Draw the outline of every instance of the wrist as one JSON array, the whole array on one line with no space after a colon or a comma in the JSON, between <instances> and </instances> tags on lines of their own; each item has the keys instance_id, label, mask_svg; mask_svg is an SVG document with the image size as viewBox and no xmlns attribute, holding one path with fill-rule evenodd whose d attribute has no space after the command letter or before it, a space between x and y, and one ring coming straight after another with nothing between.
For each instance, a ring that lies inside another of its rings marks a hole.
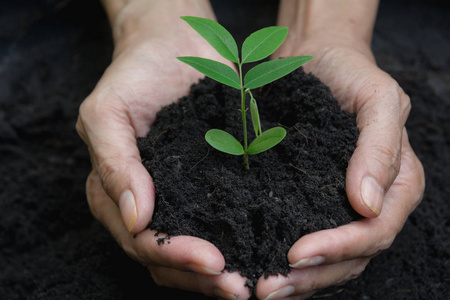
<instances>
[{"instance_id":1,"label":"wrist","mask_svg":"<svg viewBox=\"0 0 450 300\"><path fill-rule=\"evenodd\" d=\"M304 38L308 38L312 36L327 34L327 35L347 37L348 36L353 36L364 40L368 43L370 43L378 6L378 0L367 0L363 1L355 0L336 0L332 1L328 0L303 0L297 1L281 0L278 21L279 25L283 26L287 26L294 32Z\"/></svg>"},{"instance_id":2,"label":"wrist","mask_svg":"<svg viewBox=\"0 0 450 300\"><path fill-rule=\"evenodd\" d=\"M162 1L158 0L102 0L110 22L115 46L115 51L114 56L122 52L126 49L145 42L157 39L176 42L178 39L185 40L190 38L190 31L185 29L186 25L180 20L180 16L190 15L214 19L215 17L208 0L166 0Z\"/></svg>"},{"instance_id":3,"label":"wrist","mask_svg":"<svg viewBox=\"0 0 450 300\"><path fill-rule=\"evenodd\" d=\"M312 55L316 57L322 56L326 53L335 48L351 48L368 56L372 56L370 49L372 35L378 4L378 0L357 1L353 0L341 0L337 1L321 0L317 0L311 1L307 0L295 1L281 0L278 21L278 25L289 27L289 33L286 41L277 53L278 56L304 55ZM313 52L306 53L308 50Z\"/></svg>"}]
</instances>

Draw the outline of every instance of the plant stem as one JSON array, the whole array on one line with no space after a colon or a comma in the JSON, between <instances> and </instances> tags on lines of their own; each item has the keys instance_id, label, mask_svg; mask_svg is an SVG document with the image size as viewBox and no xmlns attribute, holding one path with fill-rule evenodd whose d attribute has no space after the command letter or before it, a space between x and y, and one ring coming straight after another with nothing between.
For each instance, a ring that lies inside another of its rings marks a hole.
<instances>
[{"instance_id":1,"label":"plant stem","mask_svg":"<svg viewBox=\"0 0 450 300\"><path fill-rule=\"evenodd\" d=\"M247 170L249 169L248 152L247 154L248 147L247 134L246 115L245 100L245 96L246 94L244 89L242 71L242 64L238 61L239 74L241 90L241 110L243 126L244 146L244 156L243 154L244 162L244 169Z\"/></svg>"}]
</instances>

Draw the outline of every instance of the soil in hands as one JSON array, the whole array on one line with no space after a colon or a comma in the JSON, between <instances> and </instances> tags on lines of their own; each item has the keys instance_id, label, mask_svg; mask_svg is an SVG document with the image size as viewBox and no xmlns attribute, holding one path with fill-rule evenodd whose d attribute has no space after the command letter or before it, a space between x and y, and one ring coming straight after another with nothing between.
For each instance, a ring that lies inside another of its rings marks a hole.
<instances>
[{"instance_id":1,"label":"soil in hands","mask_svg":"<svg viewBox=\"0 0 450 300\"><path fill-rule=\"evenodd\" d=\"M147 137L137 139L143 163L153 177L156 190L156 206L153 218L149 227L170 236L187 235L198 237L212 242L224 255L227 271L238 271L248 279L247 284L252 290L261 275L289 274L287 254L291 246L302 236L315 231L333 228L361 218L349 205L345 189L345 178L348 162L355 148L358 134L354 115L342 111L326 86L311 74L305 74L301 68L289 75L255 92L261 116L262 130L281 125L287 129L287 136L280 144L266 152L250 157L250 170L244 171L241 157L224 154L210 147L204 139L204 134L211 128L223 129L238 138L242 138L242 125L239 92L207 78L192 86L190 95L180 99L178 103L163 108ZM249 120L249 141L253 140L254 134Z\"/></svg>"}]
</instances>

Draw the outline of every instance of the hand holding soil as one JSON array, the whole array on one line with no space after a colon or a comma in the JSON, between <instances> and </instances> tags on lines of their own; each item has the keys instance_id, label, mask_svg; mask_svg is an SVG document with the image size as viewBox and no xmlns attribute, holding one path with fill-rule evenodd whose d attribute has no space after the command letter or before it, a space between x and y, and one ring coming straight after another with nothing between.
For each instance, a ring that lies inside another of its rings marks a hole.
<instances>
[{"instance_id":1,"label":"hand holding soil","mask_svg":"<svg viewBox=\"0 0 450 300\"><path fill-rule=\"evenodd\" d=\"M223 60L199 37L190 34L184 29L188 26L179 19L179 15L188 14L214 18L208 3L184 6L166 2L136 1L122 10L105 0L105 7L113 27L115 49L113 61L94 90L81 106L76 130L89 147L93 169L88 178L86 188L88 201L93 214L111 233L127 254L148 268L154 280L161 285L226 297L227 293L236 294L243 298L248 297L248 291L244 286L245 280L238 274L220 273L224 268L224 259L221 253L209 242L192 237L173 237L168 246L158 246L154 231L144 230L150 221L154 206L154 188L151 177L142 164L136 144L136 137L145 135L161 107L175 101L189 92L189 87L201 77L200 73L180 63L174 58L180 55L179 51L189 49L194 53L218 60ZM131 236L138 233L137 237Z\"/></svg>"},{"instance_id":2,"label":"hand holding soil","mask_svg":"<svg viewBox=\"0 0 450 300\"><path fill-rule=\"evenodd\" d=\"M359 8L366 11L361 16L350 16L355 9L347 10L343 4L339 7L329 7L331 11L321 6L321 17L328 20L329 24L340 24L339 20L345 19L346 13L339 13L339 9L346 11L349 19L361 21L354 27L367 29L359 34L352 29L350 35L341 27L325 27L319 18L314 18L310 10L310 18L315 23L303 30L297 27L297 39L292 39L284 44L277 54L282 57L307 53L317 57L309 64L305 65L305 72L311 72L328 85L344 110L356 113L360 134L357 147L349 163L346 178L346 188L350 203L357 212L367 218L333 229L321 231L305 236L292 246L287 258L294 269L287 278L273 276L259 282L256 293L262 297L269 294L277 297L291 295L311 295L317 290L332 285L341 284L359 275L368 263L370 259L391 245L409 215L421 201L424 189L424 174L422 165L410 146L405 126L410 110L409 98L391 77L377 67L370 49L370 43L376 8ZM297 11L299 19L305 19L304 11L286 1L279 11ZM283 18L279 18L281 25L293 26L295 21L285 14ZM314 35L308 34L308 30L317 30Z\"/></svg>"}]
</instances>

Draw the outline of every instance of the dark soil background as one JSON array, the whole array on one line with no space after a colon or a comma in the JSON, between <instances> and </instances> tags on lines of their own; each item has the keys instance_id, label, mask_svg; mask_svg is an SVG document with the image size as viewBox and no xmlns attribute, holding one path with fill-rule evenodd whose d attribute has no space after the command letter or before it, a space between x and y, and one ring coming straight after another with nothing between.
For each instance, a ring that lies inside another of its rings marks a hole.
<instances>
[{"instance_id":1,"label":"dark soil background","mask_svg":"<svg viewBox=\"0 0 450 300\"><path fill-rule=\"evenodd\" d=\"M149 299L157 292L164 292L164 298L175 299L194 296L190 293L155 286L145 269L127 257L101 225L91 217L85 198L84 181L90 169L89 154L74 130L78 106L93 88L111 59L112 43L106 18L97 1L83 0L8 1L2 0L0 7L0 299ZM381 6L374 34L373 48L380 67L390 73L410 95L413 107L407 125L411 144L424 165L427 185L423 202L412 214L391 248L374 258L360 277L342 286L329 288L319 294L317 298L332 299L447 299L449 294L450 272L449 216L450 188L448 177L450 166L450 13L449 1L393 1L383 0ZM236 1L236 7L215 0L219 21L226 27L245 36L275 19L276 1ZM266 16L258 19L244 15L254 6L253 16ZM207 299L196 294L196 299Z\"/></svg>"}]
</instances>

